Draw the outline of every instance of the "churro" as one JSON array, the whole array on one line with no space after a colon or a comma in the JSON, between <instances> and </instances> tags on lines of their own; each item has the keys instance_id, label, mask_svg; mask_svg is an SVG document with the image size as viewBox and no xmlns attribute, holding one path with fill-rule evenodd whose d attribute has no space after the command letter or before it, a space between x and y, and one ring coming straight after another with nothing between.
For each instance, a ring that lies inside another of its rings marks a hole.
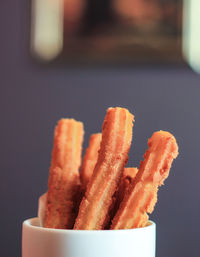
<instances>
[{"instance_id":1,"label":"churro","mask_svg":"<svg viewBox=\"0 0 200 257\"><path fill-rule=\"evenodd\" d=\"M125 195L129 188L133 182L135 178L138 171L138 169L134 167L129 167L131 168L125 168L121 180L119 187L116 193L117 210Z\"/></svg>"},{"instance_id":2,"label":"churro","mask_svg":"<svg viewBox=\"0 0 200 257\"><path fill-rule=\"evenodd\" d=\"M168 132L163 131L159 131L154 133L147 143L149 147L144 156L144 161L141 162L140 167L134 182L129 191L125 196L121 204L119 209L112 222L111 229L128 229L133 228L142 227L146 225L148 220L148 214L146 213L151 213L153 211L155 204L157 200L157 196L158 186L161 186L166 178L168 177L172 162L177 157L178 153L178 147L175 139L173 135Z\"/></svg>"},{"instance_id":3,"label":"churro","mask_svg":"<svg viewBox=\"0 0 200 257\"><path fill-rule=\"evenodd\" d=\"M109 209L112 203L112 197L116 190L120 179L123 173L124 167L128 159L128 154L131 143L132 137L133 116L127 109L118 107L114 108L108 108L106 116L103 125L102 139L99 153L97 163L94 169L92 177L88 184L86 192L80 205L78 216L73 229L88 230L92 230L103 229L107 220Z\"/></svg>"},{"instance_id":4,"label":"churro","mask_svg":"<svg viewBox=\"0 0 200 257\"><path fill-rule=\"evenodd\" d=\"M83 136L83 124L72 119L61 119L55 129L54 140L54 144L52 154L52 160L50 170L49 180L48 185L47 200L45 216L44 223L44 227L53 228L59 228L61 229L72 228L74 223L75 217L75 202L74 200L76 196L80 181L79 174L79 168L81 161L81 156Z\"/></svg>"},{"instance_id":5,"label":"churro","mask_svg":"<svg viewBox=\"0 0 200 257\"><path fill-rule=\"evenodd\" d=\"M84 156L82 165L80 171L80 176L83 189L85 191L87 185L93 173L94 168L97 162L99 149L100 149L100 145L102 137L101 133L95 133L97 134L92 134L90 137L89 144L88 148L87 148Z\"/></svg>"},{"instance_id":6,"label":"churro","mask_svg":"<svg viewBox=\"0 0 200 257\"><path fill-rule=\"evenodd\" d=\"M113 218L118 210L121 202L129 189L131 185L134 181L134 179L138 171L138 169L136 168L125 168L123 172L123 174L120 180L119 186L113 197L112 204L109 211L109 215L105 229L109 229L111 225L111 222Z\"/></svg>"},{"instance_id":7,"label":"churro","mask_svg":"<svg viewBox=\"0 0 200 257\"><path fill-rule=\"evenodd\" d=\"M124 169L123 176L124 178L129 177L132 179L134 179L138 171L138 168L134 167L127 167Z\"/></svg>"}]
</instances>

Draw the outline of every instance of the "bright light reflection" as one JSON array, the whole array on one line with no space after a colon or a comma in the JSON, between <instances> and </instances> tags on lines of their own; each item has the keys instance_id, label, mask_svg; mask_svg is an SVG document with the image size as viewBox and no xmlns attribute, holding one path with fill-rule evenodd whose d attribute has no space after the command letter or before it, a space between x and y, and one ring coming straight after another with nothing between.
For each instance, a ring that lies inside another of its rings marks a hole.
<instances>
[{"instance_id":1,"label":"bright light reflection","mask_svg":"<svg viewBox=\"0 0 200 257\"><path fill-rule=\"evenodd\" d=\"M200 73L200 0L184 0L183 21L183 54L187 61L194 70Z\"/></svg>"},{"instance_id":2,"label":"bright light reflection","mask_svg":"<svg viewBox=\"0 0 200 257\"><path fill-rule=\"evenodd\" d=\"M32 10L31 43L32 52L42 59L48 61L55 58L61 51L63 47L63 7L63 0L32 0Z\"/></svg>"}]
</instances>

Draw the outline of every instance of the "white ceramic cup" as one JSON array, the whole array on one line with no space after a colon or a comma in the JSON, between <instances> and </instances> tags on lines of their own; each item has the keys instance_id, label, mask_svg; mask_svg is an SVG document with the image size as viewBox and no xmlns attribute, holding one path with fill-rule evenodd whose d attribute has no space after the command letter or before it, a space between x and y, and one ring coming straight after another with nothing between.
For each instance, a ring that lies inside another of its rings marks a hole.
<instances>
[{"instance_id":1,"label":"white ceramic cup","mask_svg":"<svg viewBox=\"0 0 200 257\"><path fill-rule=\"evenodd\" d=\"M40 223L38 218L32 218L23 222L22 241L22 257L155 257L156 226L154 222L150 221L147 227L125 230L101 230L97 231L93 230L71 230L51 229L40 227Z\"/></svg>"}]
</instances>

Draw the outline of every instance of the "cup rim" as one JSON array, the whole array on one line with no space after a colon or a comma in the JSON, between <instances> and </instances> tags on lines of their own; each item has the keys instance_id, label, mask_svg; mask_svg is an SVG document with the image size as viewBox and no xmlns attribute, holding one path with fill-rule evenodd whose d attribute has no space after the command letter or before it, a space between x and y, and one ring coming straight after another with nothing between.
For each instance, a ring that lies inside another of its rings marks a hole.
<instances>
[{"instance_id":1,"label":"cup rim","mask_svg":"<svg viewBox=\"0 0 200 257\"><path fill-rule=\"evenodd\" d=\"M39 218L37 217L33 217L35 218L30 218L23 221L23 227L26 227L32 229L36 231L45 232L57 233L62 234L103 234L125 233L129 232L131 233L144 231L144 232L151 229L155 229L156 225L156 223L150 220L149 221L147 226L140 228L126 229L108 230L82 230L64 229L46 228L42 227L38 225L34 225L33 223L38 223L39 225Z\"/></svg>"}]
</instances>

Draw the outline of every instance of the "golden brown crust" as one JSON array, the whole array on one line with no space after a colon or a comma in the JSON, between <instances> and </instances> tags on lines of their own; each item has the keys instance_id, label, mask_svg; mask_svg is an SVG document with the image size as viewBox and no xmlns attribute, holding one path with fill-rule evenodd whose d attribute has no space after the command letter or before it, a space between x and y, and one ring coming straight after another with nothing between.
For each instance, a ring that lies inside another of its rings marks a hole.
<instances>
[{"instance_id":1,"label":"golden brown crust","mask_svg":"<svg viewBox=\"0 0 200 257\"><path fill-rule=\"evenodd\" d=\"M147 213L151 213L153 211L155 204L157 200L157 196L158 186L162 185L164 180L168 177L172 162L176 158L178 154L178 147L175 139L173 135L168 132L163 131L159 131L154 133L147 143L149 147L144 156L144 161L142 161L138 172L134 182L129 191L124 198L117 213L114 218L112 224L111 229L127 229L132 228L141 227L145 226L148 220L148 216Z\"/></svg>"},{"instance_id":2,"label":"golden brown crust","mask_svg":"<svg viewBox=\"0 0 200 257\"><path fill-rule=\"evenodd\" d=\"M129 189L129 188L134 182L134 180L137 174L138 170L136 167L129 167L124 169L123 175L121 179L119 187L116 193L117 208L116 211L117 211L119 206L123 199L126 193Z\"/></svg>"},{"instance_id":3,"label":"golden brown crust","mask_svg":"<svg viewBox=\"0 0 200 257\"><path fill-rule=\"evenodd\" d=\"M109 215L107 223L105 227L105 229L109 229L111 225L111 222L113 218L118 210L121 203L126 193L127 191L128 193L129 188L134 182L135 177L138 171L138 169L136 168L125 168L123 172L123 174L120 180L119 186L112 199L112 204L110 208Z\"/></svg>"},{"instance_id":4,"label":"golden brown crust","mask_svg":"<svg viewBox=\"0 0 200 257\"><path fill-rule=\"evenodd\" d=\"M78 171L81 161L81 156L83 136L84 133L83 128L83 124L72 119L61 119L58 123L57 127L55 128L54 143L52 155L52 160L50 170L49 180L48 184L47 203L44 223L44 227L53 228L58 228L62 229L67 228L72 228L74 223L75 216L74 209L74 199L78 189L79 185L79 171Z\"/></svg>"},{"instance_id":5,"label":"golden brown crust","mask_svg":"<svg viewBox=\"0 0 200 257\"><path fill-rule=\"evenodd\" d=\"M90 137L88 149L87 147L83 160L82 166L80 170L80 176L82 185L84 192L86 189L86 187L91 177L95 166L97 162L99 149L100 149L100 145L102 137L101 133L95 133L97 134L92 134Z\"/></svg>"},{"instance_id":6,"label":"golden brown crust","mask_svg":"<svg viewBox=\"0 0 200 257\"><path fill-rule=\"evenodd\" d=\"M108 213L110 207L112 203L112 197L118 185L120 177L121 177L126 163L128 159L128 154L131 143L132 137L133 115L126 109L117 107L115 108L108 108L106 116L103 124L103 128L101 145L97 163L94 169L92 177L88 184L86 193L80 205L78 216L75 223L74 229L88 230L103 229Z\"/></svg>"},{"instance_id":7,"label":"golden brown crust","mask_svg":"<svg viewBox=\"0 0 200 257\"><path fill-rule=\"evenodd\" d=\"M124 170L123 176L124 178L127 177L131 177L129 178L134 179L138 171L138 168L134 167L126 167Z\"/></svg>"}]
</instances>

